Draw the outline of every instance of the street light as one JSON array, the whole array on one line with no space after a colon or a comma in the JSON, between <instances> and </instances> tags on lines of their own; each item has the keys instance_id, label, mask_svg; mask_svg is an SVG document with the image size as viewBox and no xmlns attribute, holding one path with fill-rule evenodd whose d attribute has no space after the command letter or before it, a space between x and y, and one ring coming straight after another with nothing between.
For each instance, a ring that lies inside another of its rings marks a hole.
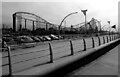
<instances>
[{"instance_id":1,"label":"street light","mask_svg":"<svg viewBox=\"0 0 120 77\"><path fill-rule=\"evenodd\" d=\"M61 22L59 26L59 33L57 34L61 34L60 33L61 26L64 20L69 16L73 14L75 14L79 12L74 12L72 13L71 13L65 16Z\"/></svg>"},{"instance_id":2,"label":"street light","mask_svg":"<svg viewBox=\"0 0 120 77\"><path fill-rule=\"evenodd\" d=\"M110 33L110 21L108 21L109 27L109 35Z\"/></svg>"},{"instance_id":3,"label":"street light","mask_svg":"<svg viewBox=\"0 0 120 77\"><path fill-rule=\"evenodd\" d=\"M82 11L85 17L85 26L87 29L86 19L86 15L87 9L85 10L81 10L81 13Z\"/></svg>"}]
</instances>

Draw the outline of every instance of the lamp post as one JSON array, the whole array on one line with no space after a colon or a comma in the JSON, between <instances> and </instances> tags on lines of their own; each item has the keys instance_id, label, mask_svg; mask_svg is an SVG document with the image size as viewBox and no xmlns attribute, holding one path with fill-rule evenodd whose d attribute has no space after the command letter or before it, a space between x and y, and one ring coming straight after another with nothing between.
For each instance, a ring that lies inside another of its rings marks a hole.
<instances>
[{"instance_id":1,"label":"lamp post","mask_svg":"<svg viewBox=\"0 0 120 77\"><path fill-rule=\"evenodd\" d=\"M110 34L110 21L108 21L109 27L109 36Z\"/></svg>"},{"instance_id":2,"label":"lamp post","mask_svg":"<svg viewBox=\"0 0 120 77\"><path fill-rule=\"evenodd\" d=\"M101 21L98 21L98 22L100 25L100 35L102 30L101 27Z\"/></svg>"},{"instance_id":3,"label":"lamp post","mask_svg":"<svg viewBox=\"0 0 120 77\"><path fill-rule=\"evenodd\" d=\"M81 13L82 11L85 17L85 27L87 31L87 28L86 19L86 15L87 9L85 10L81 10Z\"/></svg>"},{"instance_id":4,"label":"lamp post","mask_svg":"<svg viewBox=\"0 0 120 77\"><path fill-rule=\"evenodd\" d=\"M60 32L63 21L69 16L75 14L79 12L74 12L72 13L71 13L65 16L62 20L59 26L59 30L58 34L60 35Z\"/></svg>"}]
</instances>

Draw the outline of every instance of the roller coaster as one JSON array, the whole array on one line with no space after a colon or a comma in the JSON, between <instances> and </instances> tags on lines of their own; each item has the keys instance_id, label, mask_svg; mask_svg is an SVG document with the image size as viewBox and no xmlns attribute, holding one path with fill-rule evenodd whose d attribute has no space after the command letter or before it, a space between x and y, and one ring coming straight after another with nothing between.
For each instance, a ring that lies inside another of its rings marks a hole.
<instances>
[{"instance_id":1,"label":"roller coaster","mask_svg":"<svg viewBox=\"0 0 120 77\"><path fill-rule=\"evenodd\" d=\"M29 29L27 28L34 30L41 27L47 29L50 27L55 27L59 25L53 24L47 21L41 17L35 14L27 12L16 12L12 15L13 17L13 28L14 32L15 32L24 28L25 29Z\"/></svg>"},{"instance_id":2,"label":"roller coaster","mask_svg":"<svg viewBox=\"0 0 120 77\"><path fill-rule=\"evenodd\" d=\"M27 12L15 12L13 15L13 30L14 32L18 31L22 29L31 29L29 30L33 31L39 28L45 28L47 30L51 27L57 29L58 31L59 25L53 24L50 22L49 22L41 17L35 14ZM100 21L96 20L98 19L92 18L88 23L87 21L87 25L85 28L85 23L83 22L72 26L76 27L77 30L81 32L83 32L87 30L89 30L89 32L92 31L90 32L95 32L100 31L101 27L101 25Z\"/></svg>"}]
</instances>

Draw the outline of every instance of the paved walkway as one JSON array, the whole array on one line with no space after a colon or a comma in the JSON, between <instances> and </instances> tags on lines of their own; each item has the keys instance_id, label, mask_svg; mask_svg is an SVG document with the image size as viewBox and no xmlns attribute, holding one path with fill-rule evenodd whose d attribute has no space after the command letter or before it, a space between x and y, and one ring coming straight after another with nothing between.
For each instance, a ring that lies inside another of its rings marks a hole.
<instances>
[{"instance_id":1,"label":"paved walkway","mask_svg":"<svg viewBox=\"0 0 120 77\"><path fill-rule=\"evenodd\" d=\"M118 47L120 47L120 43L119 45L110 51L109 52L98 59L87 65L79 69L74 71L70 74L69 73L70 77L72 77L74 75L118 75L118 49L119 51Z\"/></svg>"}]
</instances>

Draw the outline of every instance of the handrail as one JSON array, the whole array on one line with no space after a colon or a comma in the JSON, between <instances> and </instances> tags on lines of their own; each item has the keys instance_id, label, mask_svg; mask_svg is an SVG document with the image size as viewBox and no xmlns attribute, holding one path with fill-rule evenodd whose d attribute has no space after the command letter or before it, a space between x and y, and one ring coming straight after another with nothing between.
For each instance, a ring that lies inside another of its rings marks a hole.
<instances>
[{"instance_id":1,"label":"handrail","mask_svg":"<svg viewBox=\"0 0 120 77\"><path fill-rule=\"evenodd\" d=\"M29 59L20 61L13 63L11 64L17 64L23 62L29 61L40 58L45 57L51 55L49 54L42 56Z\"/></svg>"},{"instance_id":2,"label":"handrail","mask_svg":"<svg viewBox=\"0 0 120 77\"><path fill-rule=\"evenodd\" d=\"M33 51L26 53L19 54L11 55L11 57L15 56L28 54L38 52L49 50L50 49L46 49L38 51Z\"/></svg>"}]
</instances>

